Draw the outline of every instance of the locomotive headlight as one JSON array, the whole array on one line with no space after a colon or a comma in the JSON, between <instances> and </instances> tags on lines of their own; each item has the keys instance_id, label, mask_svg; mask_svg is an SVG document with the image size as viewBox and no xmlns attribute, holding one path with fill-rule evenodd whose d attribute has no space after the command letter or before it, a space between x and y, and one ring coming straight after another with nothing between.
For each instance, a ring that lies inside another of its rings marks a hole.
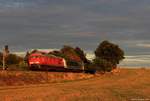
<instances>
[{"instance_id":1,"label":"locomotive headlight","mask_svg":"<svg viewBox=\"0 0 150 101\"><path fill-rule=\"evenodd\" d=\"M33 64L35 62L30 62L28 63Z\"/></svg>"},{"instance_id":2,"label":"locomotive headlight","mask_svg":"<svg viewBox=\"0 0 150 101\"><path fill-rule=\"evenodd\" d=\"M41 62L37 61L35 63L37 64Z\"/></svg>"},{"instance_id":3,"label":"locomotive headlight","mask_svg":"<svg viewBox=\"0 0 150 101\"><path fill-rule=\"evenodd\" d=\"M30 64L37 64L41 63L37 61L35 62L30 62Z\"/></svg>"}]
</instances>

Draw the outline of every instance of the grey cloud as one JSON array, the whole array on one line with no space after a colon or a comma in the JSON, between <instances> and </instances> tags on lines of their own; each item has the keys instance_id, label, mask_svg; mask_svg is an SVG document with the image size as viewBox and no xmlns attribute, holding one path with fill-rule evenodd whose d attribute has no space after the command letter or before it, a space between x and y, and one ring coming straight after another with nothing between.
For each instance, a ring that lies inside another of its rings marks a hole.
<instances>
[{"instance_id":1,"label":"grey cloud","mask_svg":"<svg viewBox=\"0 0 150 101\"><path fill-rule=\"evenodd\" d=\"M140 42L141 40L148 41L150 38L149 30L150 23L149 19L150 15L150 10L149 6L150 2L149 0L93 0L63 0L59 1L55 0L1 0L0 3L0 46L6 43L10 44L15 47L23 47L27 48L38 47L42 46L44 48L50 47L57 48L62 45L68 43L80 46L86 49L94 49L101 40L110 40L119 44L129 53L135 51L135 44L128 44L124 41L136 42L136 41ZM136 48L141 49L137 45ZM95 34L89 34L93 32ZM142 51L146 51L143 49L142 47Z\"/></svg>"}]
</instances>

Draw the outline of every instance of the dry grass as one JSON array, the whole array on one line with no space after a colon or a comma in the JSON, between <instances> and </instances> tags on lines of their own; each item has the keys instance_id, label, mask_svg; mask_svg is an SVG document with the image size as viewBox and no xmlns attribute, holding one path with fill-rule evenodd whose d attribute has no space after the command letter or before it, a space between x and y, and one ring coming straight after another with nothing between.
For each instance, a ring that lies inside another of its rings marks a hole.
<instances>
[{"instance_id":1,"label":"dry grass","mask_svg":"<svg viewBox=\"0 0 150 101\"><path fill-rule=\"evenodd\" d=\"M41 72L33 71L35 72L31 71L2 71L1 69L0 74L0 86L18 86L22 85L37 84L50 83L63 82L67 82L76 80L87 79L93 77L95 76L91 74L79 73L71 73L67 72L69 73L57 72Z\"/></svg>"},{"instance_id":2,"label":"dry grass","mask_svg":"<svg viewBox=\"0 0 150 101\"><path fill-rule=\"evenodd\" d=\"M0 89L0 99L2 99L2 101L140 101L150 101L150 70L146 69L121 69L119 73L114 74L110 73L106 73L105 75L96 75L94 78L82 80L77 80L69 82L53 83L38 85L22 86L2 87Z\"/></svg>"}]
</instances>

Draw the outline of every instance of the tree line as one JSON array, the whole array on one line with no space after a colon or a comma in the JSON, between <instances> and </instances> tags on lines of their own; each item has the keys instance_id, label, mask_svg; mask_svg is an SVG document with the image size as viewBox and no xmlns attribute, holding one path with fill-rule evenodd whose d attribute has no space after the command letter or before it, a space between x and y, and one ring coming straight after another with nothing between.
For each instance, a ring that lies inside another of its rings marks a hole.
<instances>
[{"instance_id":1,"label":"tree line","mask_svg":"<svg viewBox=\"0 0 150 101\"><path fill-rule=\"evenodd\" d=\"M117 45L108 41L102 41L94 51L95 57L92 61L87 59L86 54L83 49L79 48L81 47L77 47L67 46L68 45L63 46L60 50L56 51L49 52L48 54L51 54L60 57L64 58L66 61L68 66L75 66L84 65L85 68L90 69L95 69L101 71L110 71L116 68L117 68L117 66L124 58L124 51ZM24 67L25 65L24 59L26 62L27 60L27 56L37 50L33 50L33 51L29 53L27 52L26 56L23 58L18 56L14 54L9 54L6 60L6 64L8 65L19 64L23 64ZM0 65L2 65L3 52L2 54L0 51Z\"/></svg>"}]
</instances>

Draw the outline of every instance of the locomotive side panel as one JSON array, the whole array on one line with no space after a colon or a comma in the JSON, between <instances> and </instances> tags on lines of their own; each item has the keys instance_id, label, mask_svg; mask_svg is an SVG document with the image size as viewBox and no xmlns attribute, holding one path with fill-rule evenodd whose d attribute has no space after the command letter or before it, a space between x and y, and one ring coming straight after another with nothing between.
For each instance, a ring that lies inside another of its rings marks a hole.
<instances>
[{"instance_id":1,"label":"locomotive side panel","mask_svg":"<svg viewBox=\"0 0 150 101\"><path fill-rule=\"evenodd\" d=\"M57 68L55 67L60 68L66 68L67 66L66 65L66 61L62 58L51 56L52 57L48 56L47 56L40 54L34 54L36 53L32 54L29 56L29 67L33 68L32 67L32 66L36 66L42 68L41 66L49 66L49 69L53 68Z\"/></svg>"}]
</instances>

